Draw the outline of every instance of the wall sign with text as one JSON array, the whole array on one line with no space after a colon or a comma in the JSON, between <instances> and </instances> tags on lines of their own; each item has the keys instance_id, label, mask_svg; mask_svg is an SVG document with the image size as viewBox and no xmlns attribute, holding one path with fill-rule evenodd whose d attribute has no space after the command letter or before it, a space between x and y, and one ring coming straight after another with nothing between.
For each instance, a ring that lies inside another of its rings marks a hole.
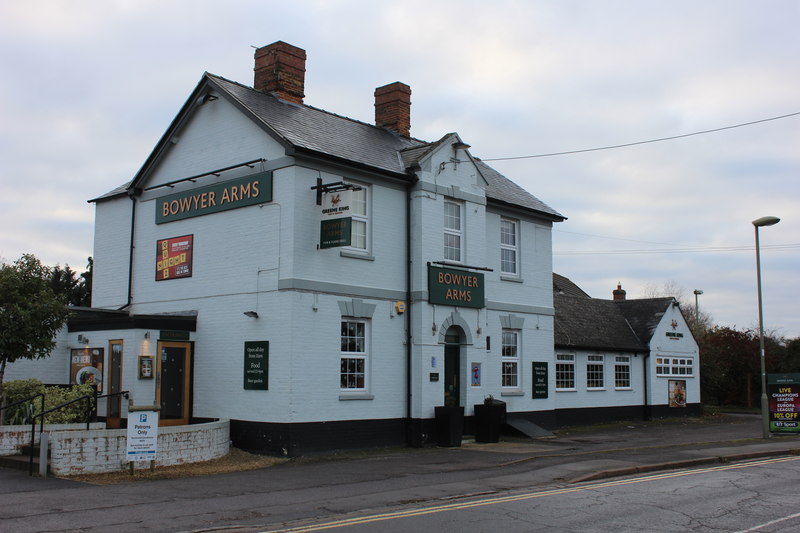
<instances>
[{"instance_id":1,"label":"wall sign with text","mask_svg":"<svg viewBox=\"0 0 800 533\"><path fill-rule=\"evenodd\" d=\"M484 274L468 271L428 266L428 281L429 303L454 306L478 308L485 308L484 283Z\"/></svg>"},{"instance_id":2,"label":"wall sign with text","mask_svg":"<svg viewBox=\"0 0 800 533\"><path fill-rule=\"evenodd\" d=\"M320 229L320 249L345 246L350 246L352 229L351 205L352 195L351 190L340 190L333 192L322 193L322 203Z\"/></svg>"},{"instance_id":3,"label":"wall sign with text","mask_svg":"<svg viewBox=\"0 0 800 533\"><path fill-rule=\"evenodd\" d=\"M192 273L192 264L193 234L184 236L158 240L157 242L156 281L171 279L191 277Z\"/></svg>"},{"instance_id":4,"label":"wall sign with text","mask_svg":"<svg viewBox=\"0 0 800 533\"><path fill-rule=\"evenodd\" d=\"M244 341L244 390L268 390L269 343L269 341Z\"/></svg>"},{"instance_id":5,"label":"wall sign with text","mask_svg":"<svg viewBox=\"0 0 800 533\"><path fill-rule=\"evenodd\" d=\"M272 201L272 171L267 171L236 179L169 195L156 199L155 224L160 224L174 221Z\"/></svg>"}]
</instances>

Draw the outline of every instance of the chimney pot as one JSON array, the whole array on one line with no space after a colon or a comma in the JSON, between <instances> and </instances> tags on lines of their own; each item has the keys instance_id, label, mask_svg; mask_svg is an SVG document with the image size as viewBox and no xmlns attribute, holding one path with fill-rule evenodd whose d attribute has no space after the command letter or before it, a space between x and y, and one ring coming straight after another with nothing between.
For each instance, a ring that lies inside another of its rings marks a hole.
<instances>
[{"instance_id":1,"label":"chimney pot","mask_svg":"<svg viewBox=\"0 0 800 533\"><path fill-rule=\"evenodd\" d=\"M383 127L405 136L410 136L410 122L411 90L410 86L400 82L395 82L375 89L375 120L376 126Z\"/></svg>"},{"instance_id":2,"label":"chimney pot","mask_svg":"<svg viewBox=\"0 0 800 533\"><path fill-rule=\"evenodd\" d=\"M254 69L254 89L259 91L272 93L280 99L299 104L303 104L306 54L305 50L281 41L279 41L257 49L254 55L255 62Z\"/></svg>"},{"instance_id":3,"label":"chimney pot","mask_svg":"<svg viewBox=\"0 0 800 533\"><path fill-rule=\"evenodd\" d=\"M618 283L617 289L614 290L612 294L613 294L613 300L616 301L625 301L626 299L626 291L621 287L621 283Z\"/></svg>"}]
</instances>

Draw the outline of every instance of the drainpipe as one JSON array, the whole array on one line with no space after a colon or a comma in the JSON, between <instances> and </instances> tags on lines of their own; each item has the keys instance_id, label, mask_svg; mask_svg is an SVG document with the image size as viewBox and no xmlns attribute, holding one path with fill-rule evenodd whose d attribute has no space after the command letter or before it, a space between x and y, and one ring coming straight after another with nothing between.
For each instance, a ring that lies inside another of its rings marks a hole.
<instances>
[{"instance_id":1,"label":"drainpipe","mask_svg":"<svg viewBox=\"0 0 800 533\"><path fill-rule=\"evenodd\" d=\"M136 216L136 196L141 192L135 188L128 192L130 198L132 202L131 207L131 223L130 234L129 257L128 289L127 294L127 301L125 305L121 306L118 310L124 310L132 304L132 283L133 273L134 251L135 224Z\"/></svg>"},{"instance_id":2,"label":"drainpipe","mask_svg":"<svg viewBox=\"0 0 800 533\"><path fill-rule=\"evenodd\" d=\"M648 351L647 353L643 354L643 363L644 369L643 378L644 400L644 406L643 417L645 420L649 420L653 417L651 417L650 407L648 403L648 386L649 370L649 366L648 362L650 354Z\"/></svg>"},{"instance_id":3,"label":"drainpipe","mask_svg":"<svg viewBox=\"0 0 800 533\"><path fill-rule=\"evenodd\" d=\"M414 175L407 185L406 218L406 298L407 304L405 313L406 329L406 426L407 445L412 446L420 446L421 444L414 434L412 415L412 358L413 354L412 315L413 304L412 295L412 220L411 216L412 190L418 179Z\"/></svg>"}]
</instances>

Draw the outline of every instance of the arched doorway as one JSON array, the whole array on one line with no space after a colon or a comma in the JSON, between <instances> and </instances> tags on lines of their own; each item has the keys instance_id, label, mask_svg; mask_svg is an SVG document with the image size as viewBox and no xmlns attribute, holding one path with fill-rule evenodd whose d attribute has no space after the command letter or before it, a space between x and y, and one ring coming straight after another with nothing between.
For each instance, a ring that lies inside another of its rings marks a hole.
<instances>
[{"instance_id":1,"label":"arched doorway","mask_svg":"<svg viewBox=\"0 0 800 533\"><path fill-rule=\"evenodd\" d=\"M461 347L464 336L463 330L458 326L450 326L445 333L444 343L444 405L448 407L457 407L461 406L461 388L462 384L461 373Z\"/></svg>"}]
</instances>

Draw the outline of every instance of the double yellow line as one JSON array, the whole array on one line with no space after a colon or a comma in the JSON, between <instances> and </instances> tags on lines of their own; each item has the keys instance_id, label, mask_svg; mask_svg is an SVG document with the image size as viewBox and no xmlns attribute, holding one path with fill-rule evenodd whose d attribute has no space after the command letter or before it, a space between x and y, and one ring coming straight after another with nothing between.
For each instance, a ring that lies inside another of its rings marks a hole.
<instances>
[{"instance_id":1,"label":"double yellow line","mask_svg":"<svg viewBox=\"0 0 800 533\"><path fill-rule=\"evenodd\" d=\"M521 501L599 489L609 487L621 486L719 471L738 469L785 462L800 460L798 457L779 457L734 464L694 469L686 471L670 472L634 478L608 481L585 485L534 492L528 492L505 496L500 496L468 501L431 506L414 509L370 515L282 529L266 530L259 533L306 533L391 520L473 508L511 502Z\"/></svg>"}]
</instances>

